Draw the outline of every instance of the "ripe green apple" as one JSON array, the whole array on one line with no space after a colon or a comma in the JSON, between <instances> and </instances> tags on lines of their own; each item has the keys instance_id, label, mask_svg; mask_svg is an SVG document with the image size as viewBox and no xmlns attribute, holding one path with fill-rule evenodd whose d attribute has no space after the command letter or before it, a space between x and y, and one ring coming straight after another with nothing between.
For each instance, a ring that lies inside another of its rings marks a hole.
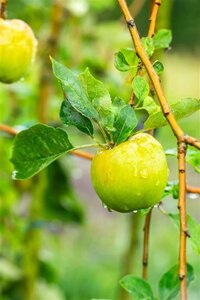
<instances>
[{"instance_id":1,"label":"ripe green apple","mask_svg":"<svg viewBox=\"0 0 200 300\"><path fill-rule=\"evenodd\" d=\"M144 133L138 133L127 141L109 150L103 150L96 154L92 162L91 169L91 177L93 186L96 192L104 204L110 209L121 212L130 212L136 210L148 208L158 203L161 199L167 182L168 174L168 168L166 158L162 146L155 138L148 134Z\"/></svg>"},{"instance_id":2,"label":"ripe green apple","mask_svg":"<svg viewBox=\"0 0 200 300\"><path fill-rule=\"evenodd\" d=\"M4 83L11 83L17 81L25 75L30 68L34 60L37 46L37 41L32 30L26 23L21 20L14 19L10 20L5 20L0 17L0 81Z\"/></svg>"}]
</instances>

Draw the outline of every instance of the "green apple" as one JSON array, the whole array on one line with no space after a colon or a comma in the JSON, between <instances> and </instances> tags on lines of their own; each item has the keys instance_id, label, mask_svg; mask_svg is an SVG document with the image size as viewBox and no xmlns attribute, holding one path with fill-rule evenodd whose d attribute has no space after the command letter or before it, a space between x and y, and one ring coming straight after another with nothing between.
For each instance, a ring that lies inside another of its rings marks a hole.
<instances>
[{"instance_id":1,"label":"green apple","mask_svg":"<svg viewBox=\"0 0 200 300\"><path fill-rule=\"evenodd\" d=\"M14 19L10 20L5 20L0 17L0 81L4 83L11 83L17 81L21 78L26 75L32 64L34 60L37 46L37 41L32 30L26 23L21 20Z\"/></svg>"},{"instance_id":2,"label":"green apple","mask_svg":"<svg viewBox=\"0 0 200 300\"><path fill-rule=\"evenodd\" d=\"M165 154L161 145L155 138L148 134L144 133L138 133L127 141L109 150L103 150L97 153L92 161L91 170L91 177L93 186L96 192L104 204L110 209L121 212L130 212L136 210L148 208L160 202L167 182L168 174L168 168Z\"/></svg>"}]
</instances>

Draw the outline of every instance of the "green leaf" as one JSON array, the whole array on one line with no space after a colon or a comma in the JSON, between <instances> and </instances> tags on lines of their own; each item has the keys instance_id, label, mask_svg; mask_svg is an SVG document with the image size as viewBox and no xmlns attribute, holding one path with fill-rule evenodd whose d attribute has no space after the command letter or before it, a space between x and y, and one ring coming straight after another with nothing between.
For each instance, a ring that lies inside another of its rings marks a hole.
<instances>
[{"instance_id":1,"label":"green leaf","mask_svg":"<svg viewBox=\"0 0 200 300\"><path fill-rule=\"evenodd\" d=\"M157 112L161 110L160 107L161 106L158 106L155 102L152 97L148 96L144 99L143 103L142 108L144 108L150 115Z\"/></svg>"},{"instance_id":2,"label":"green leaf","mask_svg":"<svg viewBox=\"0 0 200 300\"><path fill-rule=\"evenodd\" d=\"M135 113L133 109L130 105L125 105L127 106L122 107L120 111L118 113L116 118L114 122L114 126L115 130L112 134L115 144L119 144L127 139L133 131L134 129L137 125L137 118Z\"/></svg>"},{"instance_id":3,"label":"green leaf","mask_svg":"<svg viewBox=\"0 0 200 300\"><path fill-rule=\"evenodd\" d=\"M63 65L51 58L53 68L53 72L55 76L61 83L65 96L74 108L75 109L80 113L86 117L95 121L98 122L99 118L98 114L97 112L88 98L86 92L84 88L81 84L78 78L78 76L73 73L73 72Z\"/></svg>"},{"instance_id":4,"label":"green leaf","mask_svg":"<svg viewBox=\"0 0 200 300\"><path fill-rule=\"evenodd\" d=\"M160 300L169 300L173 299L178 295L180 287L180 282L178 274L179 268L177 265L173 267L165 273L164 273L159 282L159 292ZM193 268L191 265L187 264L187 286L189 286L190 282L195 279L194 278Z\"/></svg>"},{"instance_id":5,"label":"green leaf","mask_svg":"<svg viewBox=\"0 0 200 300\"><path fill-rule=\"evenodd\" d=\"M117 70L122 71L120 72L125 72L129 71L130 67L130 66L126 60L125 57L122 52L118 51L120 52L115 53L115 57L114 64Z\"/></svg>"},{"instance_id":6,"label":"green leaf","mask_svg":"<svg viewBox=\"0 0 200 300\"><path fill-rule=\"evenodd\" d=\"M153 55L153 54L155 50L153 39L149 37L144 37L141 39L143 47L145 51L149 58L150 57Z\"/></svg>"},{"instance_id":7,"label":"green leaf","mask_svg":"<svg viewBox=\"0 0 200 300\"><path fill-rule=\"evenodd\" d=\"M154 35L153 40L154 45L155 49L168 48L172 40L172 35L171 30L166 29L162 29L160 30Z\"/></svg>"},{"instance_id":8,"label":"green leaf","mask_svg":"<svg viewBox=\"0 0 200 300\"><path fill-rule=\"evenodd\" d=\"M190 236L189 240L191 243L193 249L199 256L200 254L200 224L193 218L189 215L187 215L187 225ZM180 224L179 219L179 214L169 214L169 216L174 223L177 227L178 229Z\"/></svg>"},{"instance_id":9,"label":"green leaf","mask_svg":"<svg viewBox=\"0 0 200 300\"><path fill-rule=\"evenodd\" d=\"M128 292L134 297L134 300L153 300L154 298L152 290L149 284L144 280L140 278L136 277L135 277L132 275L127 275L120 280L120 285Z\"/></svg>"},{"instance_id":10,"label":"green leaf","mask_svg":"<svg viewBox=\"0 0 200 300\"><path fill-rule=\"evenodd\" d=\"M111 130L113 130L112 124L113 126L114 117L112 114L112 103L110 95L107 89L104 84L93 77L90 73L88 69L87 68L84 72L79 75L79 78L81 83L84 88L88 98L98 113L99 115L100 121L106 129Z\"/></svg>"},{"instance_id":11,"label":"green leaf","mask_svg":"<svg viewBox=\"0 0 200 300\"><path fill-rule=\"evenodd\" d=\"M60 114L60 118L63 124L68 125L68 126L72 125L76 126L79 130L87 134L92 137L93 135L93 126L90 120L77 111L71 104L66 98L61 105Z\"/></svg>"},{"instance_id":12,"label":"green leaf","mask_svg":"<svg viewBox=\"0 0 200 300\"><path fill-rule=\"evenodd\" d=\"M186 162L190 164L194 169L197 173L200 173L200 151L196 149L192 148L189 146L187 150L186 157ZM172 156L176 156L177 158L177 149L175 148L173 149L169 149L165 151L166 155Z\"/></svg>"},{"instance_id":13,"label":"green leaf","mask_svg":"<svg viewBox=\"0 0 200 300\"><path fill-rule=\"evenodd\" d=\"M196 111L200 109L200 99L191 98L187 98L171 105L171 110L177 120L189 116ZM144 125L144 129L147 130L164 126L168 124L162 112L160 111L149 116L147 120L145 121Z\"/></svg>"},{"instance_id":14,"label":"green leaf","mask_svg":"<svg viewBox=\"0 0 200 300\"><path fill-rule=\"evenodd\" d=\"M169 195L172 195L174 199L178 199L179 195L179 183L177 180L175 181L168 182L164 192L163 198Z\"/></svg>"},{"instance_id":15,"label":"green leaf","mask_svg":"<svg viewBox=\"0 0 200 300\"><path fill-rule=\"evenodd\" d=\"M69 141L67 134L63 129L59 128L55 128L40 124L38 124L28 129L23 131L22 131L17 135L15 139L13 151L11 161L14 165L15 169L13 173L13 179L25 179L30 177L34 175L46 167L51 163L62 155L73 149L73 147Z\"/></svg>"},{"instance_id":16,"label":"green leaf","mask_svg":"<svg viewBox=\"0 0 200 300\"><path fill-rule=\"evenodd\" d=\"M133 68L136 72L137 71L137 67L139 62L139 59L137 55L136 54L135 50L132 48L124 48L119 51L120 52L115 53L115 67L120 71L125 72L131 70L132 70L133 73Z\"/></svg>"},{"instance_id":17,"label":"green leaf","mask_svg":"<svg viewBox=\"0 0 200 300\"><path fill-rule=\"evenodd\" d=\"M139 102L143 101L148 95L150 90L149 86L145 79L144 78L140 76L136 76L133 81L132 87L133 85L133 91Z\"/></svg>"},{"instance_id":18,"label":"green leaf","mask_svg":"<svg viewBox=\"0 0 200 300\"><path fill-rule=\"evenodd\" d=\"M200 174L200 151L197 149L192 148L192 150L189 146L187 150L186 159L187 163L188 163L193 167L196 172Z\"/></svg>"},{"instance_id":19,"label":"green leaf","mask_svg":"<svg viewBox=\"0 0 200 300\"><path fill-rule=\"evenodd\" d=\"M159 75L164 71L164 67L162 63L160 61L156 60L153 64L153 67L157 74Z\"/></svg>"}]
</instances>

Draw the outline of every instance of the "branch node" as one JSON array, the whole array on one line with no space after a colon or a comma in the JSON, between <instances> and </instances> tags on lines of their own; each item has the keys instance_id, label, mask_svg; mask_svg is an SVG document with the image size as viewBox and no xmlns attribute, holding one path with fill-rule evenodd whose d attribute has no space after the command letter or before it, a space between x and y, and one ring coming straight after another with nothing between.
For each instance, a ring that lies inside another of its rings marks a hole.
<instances>
[{"instance_id":1,"label":"branch node","mask_svg":"<svg viewBox=\"0 0 200 300\"><path fill-rule=\"evenodd\" d=\"M127 25L132 28L135 26L135 22L134 19L131 19L127 21Z\"/></svg>"},{"instance_id":2,"label":"branch node","mask_svg":"<svg viewBox=\"0 0 200 300\"><path fill-rule=\"evenodd\" d=\"M188 230L184 230L184 232L186 236L186 237L190 238L191 236Z\"/></svg>"},{"instance_id":3,"label":"branch node","mask_svg":"<svg viewBox=\"0 0 200 300\"><path fill-rule=\"evenodd\" d=\"M179 280L182 280L180 281L185 280L183 279L187 276L184 274L179 274Z\"/></svg>"}]
</instances>

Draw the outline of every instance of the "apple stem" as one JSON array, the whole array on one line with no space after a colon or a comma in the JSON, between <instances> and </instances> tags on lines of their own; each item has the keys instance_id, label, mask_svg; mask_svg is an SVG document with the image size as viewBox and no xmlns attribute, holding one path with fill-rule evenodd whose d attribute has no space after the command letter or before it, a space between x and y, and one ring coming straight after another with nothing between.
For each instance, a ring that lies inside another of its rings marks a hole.
<instances>
[{"instance_id":1,"label":"apple stem","mask_svg":"<svg viewBox=\"0 0 200 300\"><path fill-rule=\"evenodd\" d=\"M5 19L6 19L6 12L7 0L0 0L0 18Z\"/></svg>"}]
</instances>

